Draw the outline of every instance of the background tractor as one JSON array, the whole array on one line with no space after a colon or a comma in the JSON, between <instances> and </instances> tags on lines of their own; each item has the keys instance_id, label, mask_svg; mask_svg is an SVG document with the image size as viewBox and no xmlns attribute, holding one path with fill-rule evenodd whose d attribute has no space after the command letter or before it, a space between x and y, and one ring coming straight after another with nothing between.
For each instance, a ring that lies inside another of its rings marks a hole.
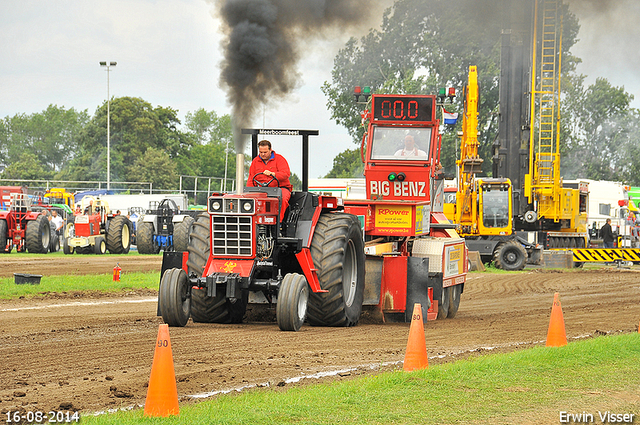
<instances>
[{"instance_id":1,"label":"background tractor","mask_svg":"<svg viewBox=\"0 0 640 425\"><path fill-rule=\"evenodd\" d=\"M18 252L22 252L27 251L31 253L48 253L51 239L50 224L47 216L42 214L38 211L32 210L30 199L26 193L11 193L11 204L8 210L4 211L0 211L0 252L6 253L11 252L15 245Z\"/></svg>"},{"instance_id":2,"label":"background tractor","mask_svg":"<svg viewBox=\"0 0 640 425\"><path fill-rule=\"evenodd\" d=\"M137 222L136 237L136 243L139 254L157 254L160 250L169 251L187 251L190 230L199 211L185 211L180 209L173 199L167 198L159 202L151 202L149 208Z\"/></svg>"},{"instance_id":3,"label":"background tractor","mask_svg":"<svg viewBox=\"0 0 640 425\"><path fill-rule=\"evenodd\" d=\"M112 254L125 254L129 252L131 241L131 234L132 224L126 216L113 214L106 201L87 196L82 199L80 207L75 211L73 227L69 231L70 235L64 239L63 250L65 254L71 254L75 252L82 254L94 253L99 254L104 254L108 251Z\"/></svg>"}]
</instances>

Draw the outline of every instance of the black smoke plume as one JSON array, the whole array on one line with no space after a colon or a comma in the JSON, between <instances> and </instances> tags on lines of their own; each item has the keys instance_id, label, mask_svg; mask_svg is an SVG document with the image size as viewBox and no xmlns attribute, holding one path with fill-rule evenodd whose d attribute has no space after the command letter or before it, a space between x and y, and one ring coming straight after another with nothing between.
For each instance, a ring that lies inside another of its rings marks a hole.
<instances>
[{"instance_id":1,"label":"black smoke plume","mask_svg":"<svg viewBox=\"0 0 640 425\"><path fill-rule=\"evenodd\" d=\"M237 152L243 152L242 137L237 137L240 127L251 125L252 119L257 107L286 96L296 87L299 77L296 67L300 48L304 42L329 30L338 28L343 29L366 20L373 1L357 0L218 0L220 13L225 25L224 60L222 64L221 83L227 90L228 101L232 106L232 113Z\"/></svg>"}]
</instances>

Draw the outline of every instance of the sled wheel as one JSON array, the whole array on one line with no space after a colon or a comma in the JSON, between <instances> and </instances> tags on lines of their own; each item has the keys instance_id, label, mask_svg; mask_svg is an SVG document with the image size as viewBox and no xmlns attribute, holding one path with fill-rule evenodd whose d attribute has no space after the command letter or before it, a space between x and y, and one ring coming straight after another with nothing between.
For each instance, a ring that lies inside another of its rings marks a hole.
<instances>
[{"instance_id":1,"label":"sled wheel","mask_svg":"<svg viewBox=\"0 0 640 425\"><path fill-rule=\"evenodd\" d=\"M462 291L462 285L458 284L453 286L448 289L450 289L449 294L449 300L448 313L447 318L453 318L456 316L460 303L460 299Z\"/></svg>"},{"instance_id":2,"label":"sled wheel","mask_svg":"<svg viewBox=\"0 0 640 425\"><path fill-rule=\"evenodd\" d=\"M441 298L438 302L438 308L437 319L441 320L442 319L446 319L448 316L451 297L451 287L447 287L442 289Z\"/></svg>"}]
</instances>

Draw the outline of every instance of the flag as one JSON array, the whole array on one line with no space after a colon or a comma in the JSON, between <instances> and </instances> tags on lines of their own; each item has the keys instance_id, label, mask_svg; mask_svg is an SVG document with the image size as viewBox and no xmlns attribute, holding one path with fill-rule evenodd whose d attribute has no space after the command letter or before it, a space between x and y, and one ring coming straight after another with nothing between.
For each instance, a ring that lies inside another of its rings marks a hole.
<instances>
[{"instance_id":1,"label":"flag","mask_svg":"<svg viewBox=\"0 0 640 425\"><path fill-rule=\"evenodd\" d=\"M445 124L455 125L457 121L458 115L458 113L450 113L443 109L444 123Z\"/></svg>"}]
</instances>

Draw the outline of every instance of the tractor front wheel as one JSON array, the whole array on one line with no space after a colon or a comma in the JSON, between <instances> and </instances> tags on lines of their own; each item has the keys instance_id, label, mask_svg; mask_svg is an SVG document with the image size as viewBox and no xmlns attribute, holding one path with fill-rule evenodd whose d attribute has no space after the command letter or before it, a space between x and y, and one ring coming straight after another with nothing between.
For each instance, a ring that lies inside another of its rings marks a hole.
<instances>
[{"instance_id":1,"label":"tractor front wheel","mask_svg":"<svg viewBox=\"0 0 640 425\"><path fill-rule=\"evenodd\" d=\"M311 244L311 254L322 289L328 291L323 293L311 293L309 299L308 321L312 325L343 327L356 325L361 314L364 294L364 244L359 220L353 215L342 213L328 213L320 216L314 232Z\"/></svg>"},{"instance_id":2,"label":"tractor front wheel","mask_svg":"<svg viewBox=\"0 0 640 425\"><path fill-rule=\"evenodd\" d=\"M98 237L95 239L94 252L95 254L102 255L106 253L106 243L104 238L102 237Z\"/></svg>"},{"instance_id":3,"label":"tractor front wheel","mask_svg":"<svg viewBox=\"0 0 640 425\"><path fill-rule=\"evenodd\" d=\"M37 219L28 221L26 227L26 248L29 253L47 253L49 249L50 239L51 235L50 230L50 224L47 217L43 215L38 215Z\"/></svg>"},{"instance_id":4,"label":"tractor front wheel","mask_svg":"<svg viewBox=\"0 0 640 425\"><path fill-rule=\"evenodd\" d=\"M191 289L191 316L194 322L215 323L241 323L247 308L248 292L243 291L242 298L233 300L227 298L224 290L217 290L214 297L207 296L205 289ZM193 226L188 247L189 254L187 263L189 275L194 272L198 277L202 276L205 266L210 254L210 237L209 216L206 212L199 215Z\"/></svg>"},{"instance_id":5,"label":"tractor front wheel","mask_svg":"<svg viewBox=\"0 0 640 425\"><path fill-rule=\"evenodd\" d=\"M284 278L279 289L276 310L277 323L282 331L298 331L304 322L306 315L310 289L304 276L297 273L288 273Z\"/></svg>"},{"instance_id":6,"label":"tractor front wheel","mask_svg":"<svg viewBox=\"0 0 640 425\"><path fill-rule=\"evenodd\" d=\"M184 327L189 320L191 308L191 300L187 276L183 269L174 268L164 271L161 281L159 295L159 307L164 322L170 326Z\"/></svg>"},{"instance_id":7,"label":"tractor front wheel","mask_svg":"<svg viewBox=\"0 0 640 425\"><path fill-rule=\"evenodd\" d=\"M63 250L64 254L73 254L74 252L74 247L70 246L69 247L68 238L64 238L63 243Z\"/></svg>"}]
</instances>

